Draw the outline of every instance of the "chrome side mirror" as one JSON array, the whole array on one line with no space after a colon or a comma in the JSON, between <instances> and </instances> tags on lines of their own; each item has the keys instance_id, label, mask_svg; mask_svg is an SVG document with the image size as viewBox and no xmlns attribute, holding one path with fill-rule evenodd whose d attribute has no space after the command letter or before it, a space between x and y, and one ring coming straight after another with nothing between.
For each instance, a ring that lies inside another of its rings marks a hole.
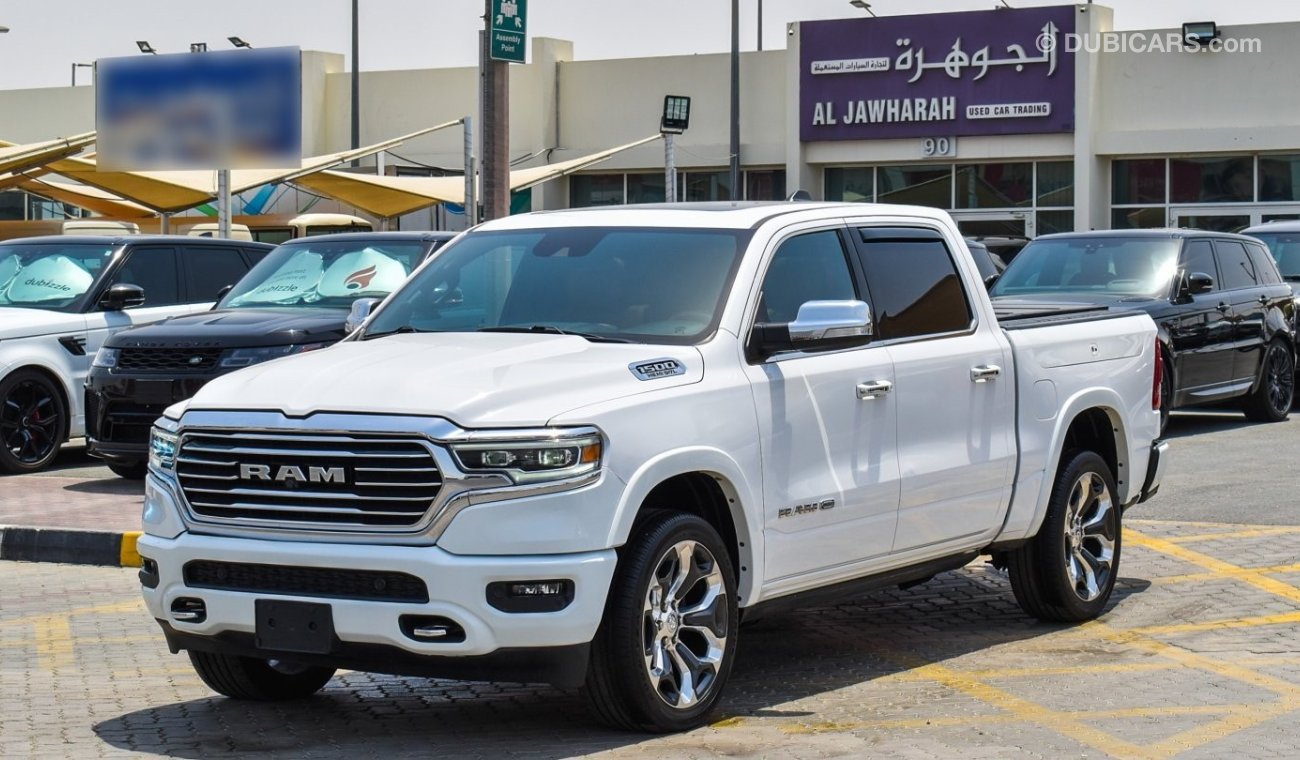
<instances>
[{"instance_id":1,"label":"chrome side mirror","mask_svg":"<svg viewBox=\"0 0 1300 760\"><path fill-rule=\"evenodd\" d=\"M791 342L797 346L801 343L838 339L869 338L874 334L874 325L868 304L862 301L809 301L800 306L796 318L788 327Z\"/></svg>"},{"instance_id":2,"label":"chrome side mirror","mask_svg":"<svg viewBox=\"0 0 1300 760\"><path fill-rule=\"evenodd\" d=\"M349 315L346 320L344 326L345 333L350 334L360 328L370 315L375 306L379 304L381 299L373 297L357 298L352 304Z\"/></svg>"}]
</instances>

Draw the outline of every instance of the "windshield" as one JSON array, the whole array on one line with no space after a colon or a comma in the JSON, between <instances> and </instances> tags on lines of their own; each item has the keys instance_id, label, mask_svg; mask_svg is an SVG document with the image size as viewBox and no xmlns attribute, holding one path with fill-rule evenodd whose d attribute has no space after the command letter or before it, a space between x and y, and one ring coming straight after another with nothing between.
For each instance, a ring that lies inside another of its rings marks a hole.
<instances>
[{"instance_id":1,"label":"windshield","mask_svg":"<svg viewBox=\"0 0 1300 760\"><path fill-rule=\"evenodd\" d=\"M677 344L692 344L713 331L719 318L723 299L750 232L733 230L610 228L579 227L507 232L471 232L443 250L396 295L367 327L367 337L403 331L458 332L506 330L579 333L594 339Z\"/></svg>"},{"instance_id":2,"label":"windshield","mask_svg":"<svg viewBox=\"0 0 1300 760\"><path fill-rule=\"evenodd\" d=\"M1167 294L1176 267L1180 242L1171 238L1105 236L1041 239L1030 242L1008 266L989 295L996 296L1072 293L1084 294L1101 292L1119 295L1161 297Z\"/></svg>"},{"instance_id":3,"label":"windshield","mask_svg":"<svg viewBox=\"0 0 1300 760\"><path fill-rule=\"evenodd\" d=\"M1289 280L1295 280L1300 279L1300 232L1260 232L1248 234L1264 242L1270 251L1277 264L1279 270L1283 277Z\"/></svg>"},{"instance_id":4,"label":"windshield","mask_svg":"<svg viewBox=\"0 0 1300 760\"><path fill-rule=\"evenodd\" d=\"M13 245L0 245L0 307L36 308L61 311L76 311L82 299L111 260L115 250L113 246L105 244L17 244Z\"/></svg>"},{"instance_id":5,"label":"windshield","mask_svg":"<svg viewBox=\"0 0 1300 760\"><path fill-rule=\"evenodd\" d=\"M274 307L348 307L359 297L384 297L401 285L422 260L426 246L421 241L360 241L291 243L277 247L244 276L219 304L220 308Z\"/></svg>"}]
</instances>

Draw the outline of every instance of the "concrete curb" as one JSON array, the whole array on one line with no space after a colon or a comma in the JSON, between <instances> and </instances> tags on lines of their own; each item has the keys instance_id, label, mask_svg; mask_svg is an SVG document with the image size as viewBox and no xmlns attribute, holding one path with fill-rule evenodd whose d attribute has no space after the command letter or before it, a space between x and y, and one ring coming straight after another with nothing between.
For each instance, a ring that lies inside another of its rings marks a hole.
<instances>
[{"instance_id":1,"label":"concrete curb","mask_svg":"<svg viewBox=\"0 0 1300 760\"><path fill-rule=\"evenodd\" d=\"M113 532L45 528L0 526L0 560L136 567L141 566L141 559L136 549L140 531Z\"/></svg>"}]
</instances>

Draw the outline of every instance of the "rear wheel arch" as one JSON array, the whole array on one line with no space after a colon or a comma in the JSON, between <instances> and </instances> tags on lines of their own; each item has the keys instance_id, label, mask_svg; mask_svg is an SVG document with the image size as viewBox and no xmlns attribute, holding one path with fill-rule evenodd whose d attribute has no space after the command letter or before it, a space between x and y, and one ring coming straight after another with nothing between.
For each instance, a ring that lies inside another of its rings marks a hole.
<instances>
[{"instance_id":1,"label":"rear wheel arch","mask_svg":"<svg viewBox=\"0 0 1300 760\"><path fill-rule=\"evenodd\" d=\"M1106 463L1117 482L1122 484L1126 482L1127 451L1120 441L1124 435L1123 425L1114 411L1105 407L1095 406L1078 412L1072 420L1064 436L1060 453L1057 459L1057 471L1064 467L1072 456L1079 451L1092 451L1098 454Z\"/></svg>"}]
</instances>

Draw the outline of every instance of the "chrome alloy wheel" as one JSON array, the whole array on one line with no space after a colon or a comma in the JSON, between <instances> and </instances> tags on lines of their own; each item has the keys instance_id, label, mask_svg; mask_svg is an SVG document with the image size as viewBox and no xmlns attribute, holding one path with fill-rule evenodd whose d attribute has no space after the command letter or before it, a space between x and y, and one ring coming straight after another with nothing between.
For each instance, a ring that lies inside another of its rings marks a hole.
<instances>
[{"instance_id":1,"label":"chrome alloy wheel","mask_svg":"<svg viewBox=\"0 0 1300 760\"><path fill-rule=\"evenodd\" d=\"M1071 488L1064 525L1065 531L1067 576L1073 591L1080 600L1087 602L1095 600L1109 585L1115 553L1115 539L1112 516L1114 508L1112 495L1105 481L1097 473L1089 471L1083 473Z\"/></svg>"},{"instance_id":2,"label":"chrome alloy wheel","mask_svg":"<svg viewBox=\"0 0 1300 760\"><path fill-rule=\"evenodd\" d=\"M645 666L652 688L668 706L679 709L690 708L706 698L715 685L727 650L729 615L723 578L717 560L704 544L686 539L670 547L656 562L643 607L643 637Z\"/></svg>"}]
</instances>

